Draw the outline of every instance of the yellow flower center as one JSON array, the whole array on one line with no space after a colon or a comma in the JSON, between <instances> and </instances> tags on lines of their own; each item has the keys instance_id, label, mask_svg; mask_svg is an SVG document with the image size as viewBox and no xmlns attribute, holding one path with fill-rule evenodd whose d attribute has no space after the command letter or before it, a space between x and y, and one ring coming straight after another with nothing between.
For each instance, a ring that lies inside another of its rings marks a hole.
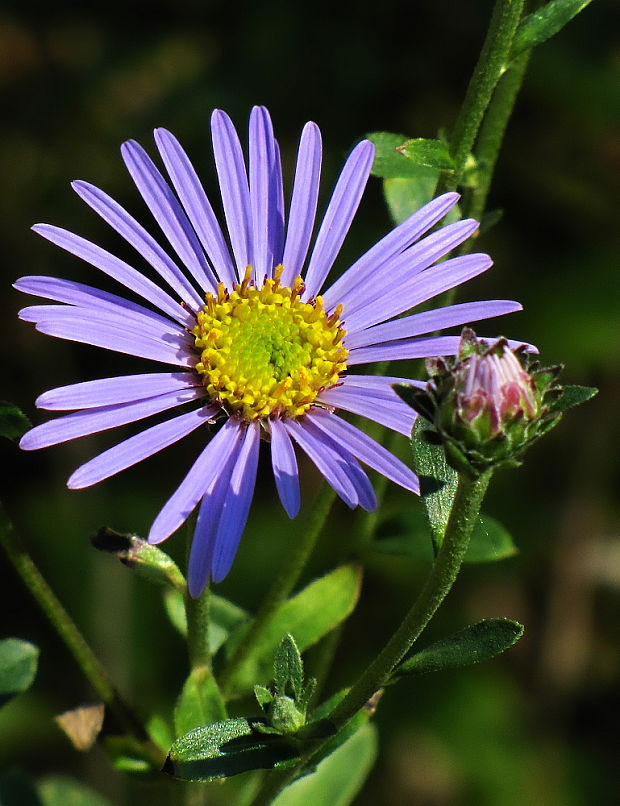
<instances>
[{"instance_id":1,"label":"yellow flower center","mask_svg":"<svg viewBox=\"0 0 620 806\"><path fill-rule=\"evenodd\" d=\"M205 306L197 315L197 324L192 332L201 358L194 367L203 377L203 383L211 397L219 401L231 413L237 412L249 420L274 416L298 417L306 412L322 390L337 383L341 372L346 369L347 350L342 343L345 332L340 326L341 306L328 316L323 309L320 295L311 302L301 302L303 283L299 276L290 288L279 285L283 267L278 265L272 278L266 279L260 290L250 283L251 267L247 268L244 280L229 293L220 282L217 294L207 293Z\"/></svg>"}]
</instances>

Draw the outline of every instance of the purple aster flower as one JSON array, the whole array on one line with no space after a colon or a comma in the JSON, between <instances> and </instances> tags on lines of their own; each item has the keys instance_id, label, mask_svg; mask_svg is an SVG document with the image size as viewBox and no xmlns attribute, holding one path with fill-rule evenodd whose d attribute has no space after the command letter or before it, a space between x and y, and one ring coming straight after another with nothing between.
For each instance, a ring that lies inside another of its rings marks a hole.
<instances>
[{"instance_id":1,"label":"purple aster flower","mask_svg":"<svg viewBox=\"0 0 620 806\"><path fill-rule=\"evenodd\" d=\"M409 379L350 373L350 369L367 363L455 354L460 337L425 334L521 309L513 301L489 301L460 304L394 318L487 270L493 262L486 254L470 254L436 263L475 232L477 221L459 220L424 237L456 203L458 195L450 192L425 205L371 248L320 295L358 207L373 162L373 144L361 141L348 157L313 241L322 154L320 132L313 122L303 127L287 221L278 146L267 109L255 106L250 117L247 169L237 132L227 114L216 109L212 117L213 148L226 227L222 227L188 157L170 131L156 129L155 140L168 180L136 141L124 143L121 156L169 245L166 251L127 211L100 189L80 180L72 184L75 191L151 265L158 281L82 237L50 224L35 225L34 231L108 275L133 293L140 303L83 284L50 277L28 276L16 281L16 289L60 303L27 307L19 313L42 333L160 362L173 370L93 380L47 391L36 402L41 409L73 412L33 428L21 441L22 449L39 449L132 422L187 404L188 410L150 427L99 454L72 473L67 485L73 489L90 486L135 464L201 428L206 437L216 421L220 426L154 520L148 539L157 544L173 534L199 504L188 574L190 594L197 596L209 579L218 582L228 573L247 519L255 485L260 437L269 441L276 487L285 511L293 519L301 505L295 442L349 507L375 508L377 500L361 462L417 494L419 482L411 470L374 440L339 416L337 410L359 414L407 436L417 414L392 391L391 384Z\"/></svg>"}]
</instances>

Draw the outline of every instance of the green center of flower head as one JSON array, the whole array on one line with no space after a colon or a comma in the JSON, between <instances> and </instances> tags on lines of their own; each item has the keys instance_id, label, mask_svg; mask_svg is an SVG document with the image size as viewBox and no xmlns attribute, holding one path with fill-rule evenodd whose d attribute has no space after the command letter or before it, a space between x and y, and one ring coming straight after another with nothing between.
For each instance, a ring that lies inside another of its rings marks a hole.
<instances>
[{"instance_id":1,"label":"green center of flower head","mask_svg":"<svg viewBox=\"0 0 620 806\"><path fill-rule=\"evenodd\" d=\"M291 287L280 286L282 265L274 270L274 278L267 278L260 290L250 283L251 267L247 268L243 282L236 284L229 293L220 282L217 295L207 293L205 306L197 315L197 324L192 332L201 358L194 367L203 377L203 383L209 394L231 413L238 412L249 420L274 416L298 417L306 412L322 390L338 382L339 374L345 370L348 352L342 343L345 332L340 326L341 305L329 317L323 309L321 296L310 302L302 302L303 281L298 276Z\"/></svg>"}]
</instances>

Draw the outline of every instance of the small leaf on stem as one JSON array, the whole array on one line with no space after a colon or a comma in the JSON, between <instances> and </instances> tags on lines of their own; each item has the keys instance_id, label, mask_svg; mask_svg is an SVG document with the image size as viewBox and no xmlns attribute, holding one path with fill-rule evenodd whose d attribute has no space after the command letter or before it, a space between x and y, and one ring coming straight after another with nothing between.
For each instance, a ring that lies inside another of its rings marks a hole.
<instances>
[{"instance_id":1,"label":"small leaf on stem","mask_svg":"<svg viewBox=\"0 0 620 806\"><path fill-rule=\"evenodd\" d=\"M417 138L408 140L396 148L397 151L405 156L418 166L436 169L440 171L453 171L455 166L446 143L436 139Z\"/></svg>"},{"instance_id":2,"label":"small leaf on stem","mask_svg":"<svg viewBox=\"0 0 620 806\"><path fill-rule=\"evenodd\" d=\"M178 779L189 781L212 781L252 770L272 768L299 756L299 749L288 741L279 736L262 733L255 730L249 719L237 718L216 723L207 727L201 727L177 739L173 745L162 770Z\"/></svg>"},{"instance_id":3,"label":"small leaf on stem","mask_svg":"<svg viewBox=\"0 0 620 806\"><path fill-rule=\"evenodd\" d=\"M521 53L542 43L560 31L568 22L588 5L592 0L552 0L545 5L524 17L520 23L513 40L510 55L510 61Z\"/></svg>"},{"instance_id":4,"label":"small leaf on stem","mask_svg":"<svg viewBox=\"0 0 620 806\"><path fill-rule=\"evenodd\" d=\"M422 417L418 417L414 425L411 441L414 460L414 468L420 479L421 492L429 522L434 549L437 551L443 540L458 483L458 473L447 464L443 447L428 440L428 424Z\"/></svg>"},{"instance_id":5,"label":"small leaf on stem","mask_svg":"<svg viewBox=\"0 0 620 806\"><path fill-rule=\"evenodd\" d=\"M517 622L509 619L500 618L485 620L469 626L453 635L429 646L405 659L395 670L389 683L394 682L402 677L422 674L467 666L494 657L512 646L523 635L524 627Z\"/></svg>"}]
</instances>

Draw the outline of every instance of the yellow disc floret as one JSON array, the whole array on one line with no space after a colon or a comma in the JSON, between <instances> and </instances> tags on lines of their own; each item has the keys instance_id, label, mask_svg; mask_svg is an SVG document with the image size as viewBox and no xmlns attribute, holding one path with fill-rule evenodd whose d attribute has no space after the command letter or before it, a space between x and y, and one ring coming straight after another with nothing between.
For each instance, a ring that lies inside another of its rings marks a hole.
<instances>
[{"instance_id":1,"label":"yellow disc floret","mask_svg":"<svg viewBox=\"0 0 620 806\"><path fill-rule=\"evenodd\" d=\"M303 283L299 276L290 288L279 285L283 267L277 266L273 278L267 278L260 290L250 283L251 267L247 269L243 282L236 284L229 293L220 282L217 295L207 293L205 306L197 315L197 326L192 330L201 358L194 367L203 377L204 386L212 398L219 401L231 414L236 412L249 420L274 416L298 417L308 410L322 389L335 385L346 366L347 351L342 342L345 332L340 326L341 306L329 315L323 310L321 296L310 302L301 302Z\"/></svg>"}]
</instances>

